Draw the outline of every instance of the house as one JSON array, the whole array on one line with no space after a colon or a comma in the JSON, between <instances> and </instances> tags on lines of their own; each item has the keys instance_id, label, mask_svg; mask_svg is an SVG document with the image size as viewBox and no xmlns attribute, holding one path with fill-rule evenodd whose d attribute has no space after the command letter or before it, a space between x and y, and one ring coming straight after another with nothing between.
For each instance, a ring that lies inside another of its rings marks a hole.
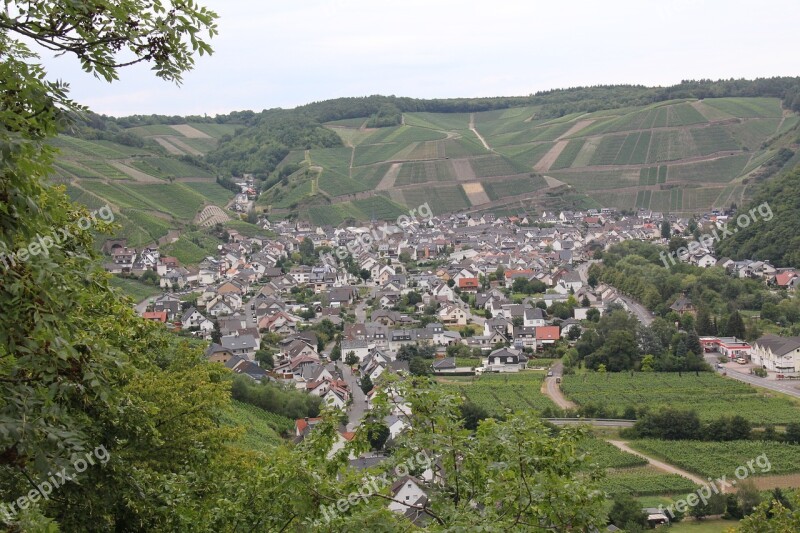
<instances>
[{"instance_id":1,"label":"house","mask_svg":"<svg viewBox=\"0 0 800 533\"><path fill-rule=\"evenodd\" d=\"M465 311L459 307L452 305L447 305L438 311L438 319L444 324L448 324L462 326L466 325L467 319Z\"/></svg>"},{"instance_id":2,"label":"house","mask_svg":"<svg viewBox=\"0 0 800 533\"><path fill-rule=\"evenodd\" d=\"M157 310L152 312L143 312L142 316L145 320L149 320L162 323L167 323L167 313L164 311L158 312Z\"/></svg>"},{"instance_id":3,"label":"house","mask_svg":"<svg viewBox=\"0 0 800 533\"><path fill-rule=\"evenodd\" d=\"M524 327L539 327L545 325L545 315L543 310L537 307L524 307L523 323Z\"/></svg>"},{"instance_id":4,"label":"house","mask_svg":"<svg viewBox=\"0 0 800 533\"><path fill-rule=\"evenodd\" d=\"M390 357L380 350L374 349L369 352L359 366L360 371L362 376L369 376L373 382L388 368L391 361Z\"/></svg>"},{"instance_id":5,"label":"house","mask_svg":"<svg viewBox=\"0 0 800 533\"><path fill-rule=\"evenodd\" d=\"M237 335L235 334L221 337L220 342L221 346L230 350L234 355L238 355L251 360L255 357L255 353L259 348L260 340L253 337L253 335Z\"/></svg>"},{"instance_id":6,"label":"house","mask_svg":"<svg viewBox=\"0 0 800 533\"><path fill-rule=\"evenodd\" d=\"M369 354L369 345L367 341L363 340L342 340L341 345L341 350L342 360L344 361L347 356L352 351L358 359L359 363L364 361L364 360Z\"/></svg>"},{"instance_id":7,"label":"house","mask_svg":"<svg viewBox=\"0 0 800 533\"><path fill-rule=\"evenodd\" d=\"M541 326L536 328L536 342L538 347L542 347L544 345L551 345L560 339L560 330L559 326Z\"/></svg>"},{"instance_id":8,"label":"house","mask_svg":"<svg viewBox=\"0 0 800 533\"><path fill-rule=\"evenodd\" d=\"M396 439L399 435L408 425L403 418L395 414L391 414L384 418L384 423L389 429L390 434L389 437L391 439Z\"/></svg>"},{"instance_id":9,"label":"house","mask_svg":"<svg viewBox=\"0 0 800 533\"><path fill-rule=\"evenodd\" d=\"M490 352L484 365L487 371L494 372L517 372L526 368L528 359L520 350L509 348L501 348Z\"/></svg>"},{"instance_id":10,"label":"house","mask_svg":"<svg viewBox=\"0 0 800 533\"><path fill-rule=\"evenodd\" d=\"M535 350L537 345L536 338L536 327L527 327L523 326L521 327L514 327L513 339L515 348L521 349L524 348L531 348Z\"/></svg>"},{"instance_id":11,"label":"house","mask_svg":"<svg viewBox=\"0 0 800 533\"><path fill-rule=\"evenodd\" d=\"M471 277L458 278L458 285L459 289L463 292L469 292L476 293L480 287L480 283L478 279L479 278Z\"/></svg>"},{"instance_id":12,"label":"house","mask_svg":"<svg viewBox=\"0 0 800 533\"><path fill-rule=\"evenodd\" d=\"M697 266L704 268L708 268L716 265L717 261L710 253L706 253L696 259Z\"/></svg>"},{"instance_id":13,"label":"house","mask_svg":"<svg viewBox=\"0 0 800 533\"><path fill-rule=\"evenodd\" d=\"M670 309L676 312L681 315L686 313L690 313L695 314L696 309L691 300L682 295L670 306Z\"/></svg>"},{"instance_id":14,"label":"house","mask_svg":"<svg viewBox=\"0 0 800 533\"><path fill-rule=\"evenodd\" d=\"M196 328L206 332L214 331L214 324L192 306L181 316L181 327L185 330Z\"/></svg>"},{"instance_id":15,"label":"house","mask_svg":"<svg viewBox=\"0 0 800 533\"><path fill-rule=\"evenodd\" d=\"M214 362L227 363L230 359L234 357L233 353L230 349L222 347L221 345L216 343L212 343L205 351L205 355L210 362Z\"/></svg>"},{"instance_id":16,"label":"house","mask_svg":"<svg viewBox=\"0 0 800 533\"><path fill-rule=\"evenodd\" d=\"M326 405L338 409L344 409L346 406L350 397L349 392L343 385L336 382L332 382L327 392L321 396Z\"/></svg>"},{"instance_id":17,"label":"house","mask_svg":"<svg viewBox=\"0 0 800 533\"><path fill-rule=\"evenodd\" d=\"M455 358L451 357L446 357L446 358L435 360L432 366L434 373L443 373L452 372L456 370Z\"/></svg>"},{"instance_id":18,"label":"house","mask_svg":"<svg viewBox=\"0 0 800 533\"><path fill-rule=\"evenodd\" d=\"M800 372L800 337L782 337L770 334L761 337L753 343L751 359L753 363L760 365L767 370L776 372L780 375L797 376Z\"/></svg>"},{"instance_id":19,"label":"house","mask_svg":"<svg viewBox=\"0 0 800 533\"><path fill-rule=\"evenodd\" d=\"M563 321L560 326L561 328L561 335L562 339L566 339L569 335L572 328L577 328L582 333L583 329L580 323L580 321L574 318Z\"/></svg>"},{"instance_id":20,"label":"house","mask_svg":"<svg viewBox=\"0 0 800 533\"><path fill-rule=\"evenodd\" d=\"M246 375L258 382L259 382L266 378L266 371L261 368L254 362L242 357L234 355L224 365L234 373Z\"/></svg>"},{"instance_id":21,"label":"house","mask_svg":"<svg viewBox=\"0 0 800 533\"><path fill-rule=\"evenodd\" d=\"M427 495L423 488L424 486L422 481L412 476L404 476L393 483L390 488L390 493L393 501L389 503L388 508L396 513L405 514L417 508L423 507L427 502Z\"/></svg>"},{"instance_id":22,"label":"house","mask_svg":"<svg viewBox=\"0 0 800 533\"><path fill-rule=\"evenodd\" d=\"M165 311L167 314L167 320L173 320L180 314L182 306L179 298L170 294L166 294L154 299L152 306L152 310L156 312Z\"/></svg>"}]
</instances>

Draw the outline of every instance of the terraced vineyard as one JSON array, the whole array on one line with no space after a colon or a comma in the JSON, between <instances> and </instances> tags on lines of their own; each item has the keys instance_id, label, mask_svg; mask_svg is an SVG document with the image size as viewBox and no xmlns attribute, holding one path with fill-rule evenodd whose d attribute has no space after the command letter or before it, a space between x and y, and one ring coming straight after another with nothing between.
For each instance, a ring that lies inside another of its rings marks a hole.
<instances>
[{"instance_id":1,"label":"terraced vineyard","mask_svg":"<svg viewBox=\"0 0 800 533\"><path fill-rule=\"evenodd\" d=\"M115 213L116 221L121 227L115 236L127 238L127 245L138 247L150 244L167 235L170 230L183 228L191 222L204 205L214 205L222 209L234 194L219 185L210 171L187 160L178 159L154 142L143 147L124 145L105 140L89 140L62 135L52 141L53 146L58 149L54 181L68 185L67 191L71 199L95 209L108 204ZM217 124L198 124L177 126L159 125L140 126L127 130L149 140L160 139L172 139L172 146L183 144L198 146L203 143L209 148L216 144L215 136L220 136L233 131L233 126ZM188 253L183 257L200 255Z\"/></svg>"},{"instance_id":2,"label":"terraced vineyard","mask_svg":"<svg viewBox=\"0 0 800 533\"><path fill-rule=\"evenodd\" d=\"M504 200L524 195L521 201L546 208L552 191L519 178L535 173L551 175L574 189L556 191L554 199L569 195L582 204L630 209L641 208L683 213L702 211L740 201L748 190L745 178L768 159L770 140L798 126L798 116L785 116L776 98L720 98L700 100L675 100L646 106L566 115L556 119L538 119L536 106L532 106L472 113L404 113L404 125L373 129L362 128L368 117L334 121L327 125L341 137L344 147L311 151L311 164L324 168L318 180L320 191L338 203L391 192L391 201L411 209L426 198L436 214L469 210L494 210L508 206ZM316 220L339 220L357 215L355 210L347 206L316 215ZM469 196L447 182L480 183L469 187ZM302 201L315 205L315 191L311 191ZM516 178L499 184L490 180L499 176ZM725 194L721 194L727 185L735 185ZM487 150L478 135L488 144Z\"/></svg>"},{"instance_id":3,"label":"terraced vineyard","mask_svg":"<svg viewBox=\"0 0 800 533\"><path fill-rule=\"evenodd\" d=\"M680 376L675 373L587 373L565 376L562 382L562 390L569 399L579 404L600 403L621 415L626 408L647 408L654 410L668 407L686 410L695 410L703 421L734 413L740 414L756 425L771 424L783 424L800 419L800 408L797 403L788 397L766 394L749 385L722 377L710 372Z\"/></svg>"}]
</instances>

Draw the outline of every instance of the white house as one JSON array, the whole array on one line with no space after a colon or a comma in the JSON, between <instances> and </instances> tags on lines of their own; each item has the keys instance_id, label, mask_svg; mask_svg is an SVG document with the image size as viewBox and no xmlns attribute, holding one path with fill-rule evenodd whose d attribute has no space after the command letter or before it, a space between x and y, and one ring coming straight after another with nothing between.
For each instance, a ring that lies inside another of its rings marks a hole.
<instances>
[{"instance_id":1,"label":"white house","mask_svg":"<svg viewBox=\"0 0 800 533\"><path fill-rule=\"evenodd\" d=\"M752 362L760 365L767 370L786 375L797 375L800 371L800 337L782 337L770 334L761 337L753 343L751 357Z\"/></svg>"},{"instance_id":2,"label":"white house","mask_svg":"<svg viewBox=\"0 0 800 533\"><path fill-rule=\"evenodd\" d=\"M518 372L526 368L528 359L521 351L510 348L501 348L490 353L484 365L487 371L494 372Z\"/></svg>"},{"instance_id":3,"label":"white house","mask_svg":"<svg viewBox=\"0 0 800 533\"><path fill-rule=\"evenodd\" d=\"M390 491L393 501L389 503L388 508L396 513L405 514L412 506L419 507L423 505L427 500L427 496L422 487L424 486L421 481L411 476L405 476L399 479L391 486Z\"/></svg>"}]
</instances>

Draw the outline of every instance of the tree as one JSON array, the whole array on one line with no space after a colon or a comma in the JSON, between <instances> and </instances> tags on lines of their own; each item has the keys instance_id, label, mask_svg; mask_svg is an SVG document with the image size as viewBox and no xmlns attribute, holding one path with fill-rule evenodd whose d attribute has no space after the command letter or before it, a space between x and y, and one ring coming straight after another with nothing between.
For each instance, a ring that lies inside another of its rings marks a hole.
<instances>
[{"instance_id":1,"label":"tree","mask_svg":"<svg viewBox=\"0 0 800 533\"><path fill-rule=\"evenodd\" d=\"M651 438L667 440L691 440L700 439L702 432L702 426L696 411L682 411L674 409L665 409L659 412L653 412L647 413L636 422L633 428L633 433L639 438Z\"/></svg>"},{"instance_id":2,"label":"tree","mask_svg":"<svg viewBox=\"0 0 800 533\"><path fill-rule=\"evenodd\" d=\"M795 490L783 501L773 498L766 500L760 504L752 514L746 517L740 522L738 531L745 533L778 532L800 531L800 491Z\"/></svg>"},{"instance_id":3,"label":"tree","mask_svg":"<svg viewBox=\"0 0 800 533\"><path fill-rule=\"evenodd\" d=\"M331 351L330 356L330 360L333 361L338 361L341 357L341 348L339 343L337 342Z\"/></svg>"},{"instance_id":4,"label":"tree","mask_svg":"<svg viewBox=\"0 0 800 533\"><path fill-rule=\"evenodd\" d=\"M432 373L431 365L429 361L419 356L415 356L410 359L409 365L409 371L412 375L417 376L423 376L428 375Z\"/></svg>"},{"instance_id":5,"label":"tree","mask_svg":"<svg viewBox=\"0 0 800 533\"><path fill-rule=\"evenodd\" d=\"M390 431L389 427L382 423L373 422L366 427L368 440L372 451L382 451L385 445L390 436Z\"/></svg>"},{"instance_id":6,"label":"tree","mask_svg":"<svg viewBox=\"0 0 800 533\"><path fill-rule=\"evenodd\" d=\"M761 494L752 479L746 479L739 482L737 489L736 496L743 516L751 515L754 512L761 502Z\"/></svg>"},{"instance_id":7,"label":"tree","mask_svg":"<svg viewBox=\"0 0 800 533\"><path fill-rule=\"evenodd\" d=\"M348 351L346 355L344 360L345 364L349 366L353 366L359 363L359 359L356 355L354 351L350 350L352 351Z\"/></svg>"},{"instance_id":8,"label":"tree","mask_svg":"<svg viewBox=\"0 0 800 533\"><path fill-rule=\"evenodd\" d=\"M359 272L359 277L365 282L371 278L371 273L369 270L365 269L361 269Z\"/></svg>"},{"instance_id":9,"label":"tree","mask_svg":"<svg viewBox=\"0 0 800 533\"><path fill-rule=\"evenodd\" d=\"M717 494L712 494L708 499L700 499L700 501L689 509L689 515L699 520L701 520L710 515L723 514L726 508L726 495L722 493Z\"/></svg>"},{"instance_id":10,"label":"tree","mask_svg":"<svg viewBox=\"0 0 800 533\"><path fill-rule=\"evenodd\" d=\"M406 296L408 305L410 306L414 306L421 302L422 302L422 297L419 293L415 291L410 291Z\"/></svg>"},{"instance_id":11,"label":"tree","mask_svg":"<svg viewBox=\"0 0 800 533\"><path fill-rule=\"evenodd\" d=\"M361 377L359 385L362 391L366 394L370 392L374 387L371 377L367 373Z\"/></svg>"},{"instance_id":12,"label":"tree","mask_svg":"<svg viewBox=\"0 0 800 533\"><path fill-rule=\"evenodd\" d=\"M695 325L695 329L698 335L705 336L714 336L717 334L708 309L706 306L700 306L698 310Z\"/></svg>"},{"instance_id":13,"label":"tree","mask_svg":"<svg viewBox=\"0 0 800 533\"><path fill-rule=\"evenodd\" d=\"M746 330L744 322L738 311L734 311L728 318L725 327L725 331L726 335L736 337L742 339L746 336Z\"/></svg>"},{"instance_id":14,"label":"tree","mask_svg":"<svg viewBox=\"0 0 800 533\"><path fill-rule=\"evenodd\" d=\"M581 307L585 308L590 307L590 302L588 298L588 296L584 295L580 303L581 305Z\"/></svg>"},{"instance_id":15,"label":"tree","mask_svg":"<svg viewBox=\"0 0 800 533\"><path fill-rule=\"evenodd\" d=\"M255 356L255 360L259 362L259 364L262 368L269 369L274 368L274 359L273 354L271 350L265 348L261 348L256 352Z\"/></svg>"},{"instance_id":16,"label":"tree","mask_svg":"<svg viewBox=\"0 0 800 533\"><path fill-rule=\"evenodd\" d=\"M460 405L460 412L464 427L472 431L476 430L480 421L490 417L488 413L483 407L468 401L466 401Z\"/></svg>"},{"instance_id":17,"label":"tree","mask_svg":"<svg viewBox=\"0 0 800 533\"><path fill-rule=\"evenodd\" d=\"M647 514L643 511L642 506L637 500L627 493L622 493L614 497L612 507L609 513L609 522L622 529L629 531L643 531L648 524L647 519Z\"/></svg>"},{"instance_id":18,"label":"tree","mask_svg":"<svg viewBox=\"0 0 800 533\"><path fill-rule=\"evenodd\" d=\"M669 239L671 236L671 225L668 219L667 220L666 218L662 220L661 227L661 237L664 239Z\"/></svg>"},{"instance_id":19,"label":"tree","mask_svg":"<svg viewBox=\"0 0 800 533\"><path fill-rule=\"evenodd\" d=\"M800 444L800 422L791 422L786 425L784 437L786 442L796 444Z\"/></svg>"}]
</instances>

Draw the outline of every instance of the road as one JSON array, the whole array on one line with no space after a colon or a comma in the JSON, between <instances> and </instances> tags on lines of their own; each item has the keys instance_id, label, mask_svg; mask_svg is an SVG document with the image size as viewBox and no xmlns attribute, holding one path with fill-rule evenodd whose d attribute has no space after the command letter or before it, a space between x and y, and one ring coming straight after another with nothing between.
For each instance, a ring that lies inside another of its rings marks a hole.
<instances>
[{"instance_id":1,"label":"road","mask_svg":"<svg viewBox=\"0 0 800 533\"><path fill-rule=\"evenodd\" d=\"M576 408L576 404L568 400L562 393L560 389L560 385L557 381L563 374L563 363L560 360L551 366L550 370L553 375L545 378L542 385L541 392L546 395L561 409L572 409Z\"/></svg>"},{"instance_id":2,"label":"road","mask_svg":"<svg viewBox=\"0 0 800 533\"><path fill-rule=\"evenodd\" d=\"M653 317L651 312L647 310L644 306L629 297L623 295L618 292L619 299L625 303L629 310L640 322L646 326L650 325L653 321Z\"/></svg>"},{"instance_id":3,"label":"road","mask_svg":"<svg viewBox=\"0 0 800 533\"><path fill-rule=\"evenodd\" d=\"M726 372L726 377L750 384L757 387L786 394L800 399L800 383L796 380L779 381L763 378L747 373L752 366L739 366L735 363L728 363L715 370L720 373ZM705 353L705 359L714 369L719 355L717 352Z\"/></svg>"},{"instance_id":4,"label":"road","mask_svg":"<svg viewBox=\"0 0 800 533\"><path fill-rule=\"evenodd\" d=\"M367 320L366 313L367 301L373 298L377 292L379 288L373 286L369 288L369 295L361 299L361 300L356 306L354 311L356 323L365 323Z\"/></svg>"},{"instance_id":5,"label":"road","mask_svg":"<svg viewBox=\"0 0 800 533\"><path fill-rule=\"evenodd\" d=\"M366 396L359 386L357 377L353 373L350 367L342 361L337 361L335 364L337 369L341 372L343 379L347 384L351 394L352 400L351 405L347 409L348 420L347 431L353 431L358 427L363 416L366 411Z\"/></svg>"},{"instance_id":6,"label":"road","mask_svg":"<svg viewBox=\"0 0 800 533\"><path fill-rule=\"evenodd\" d=\"M643 305L629 297L621 294L618 289L616 289L619 299L623 301L631 313L635 315L637 319L645 325L649 325L652 323L653 319L652 313L646 309ZM580 264L576 269L584 283L588 283L588 270L592 264L599 261L593 260L588 261L588 262Z\"/></svg>"},{"instance_id":7,"label":"road","mask_svg":"<svg viewBox=\"0 0 800 533\"><path fill-rule=\"evenodd\" d=\"M657 460L632 449L624 441L610 440L609 438L608 442L623 451L637 456L647 461L652 466L662 471L669 473L676 474L688 479L701 486L706 484L707 480L671 465Z\"/></svg>"}]
</instances>

